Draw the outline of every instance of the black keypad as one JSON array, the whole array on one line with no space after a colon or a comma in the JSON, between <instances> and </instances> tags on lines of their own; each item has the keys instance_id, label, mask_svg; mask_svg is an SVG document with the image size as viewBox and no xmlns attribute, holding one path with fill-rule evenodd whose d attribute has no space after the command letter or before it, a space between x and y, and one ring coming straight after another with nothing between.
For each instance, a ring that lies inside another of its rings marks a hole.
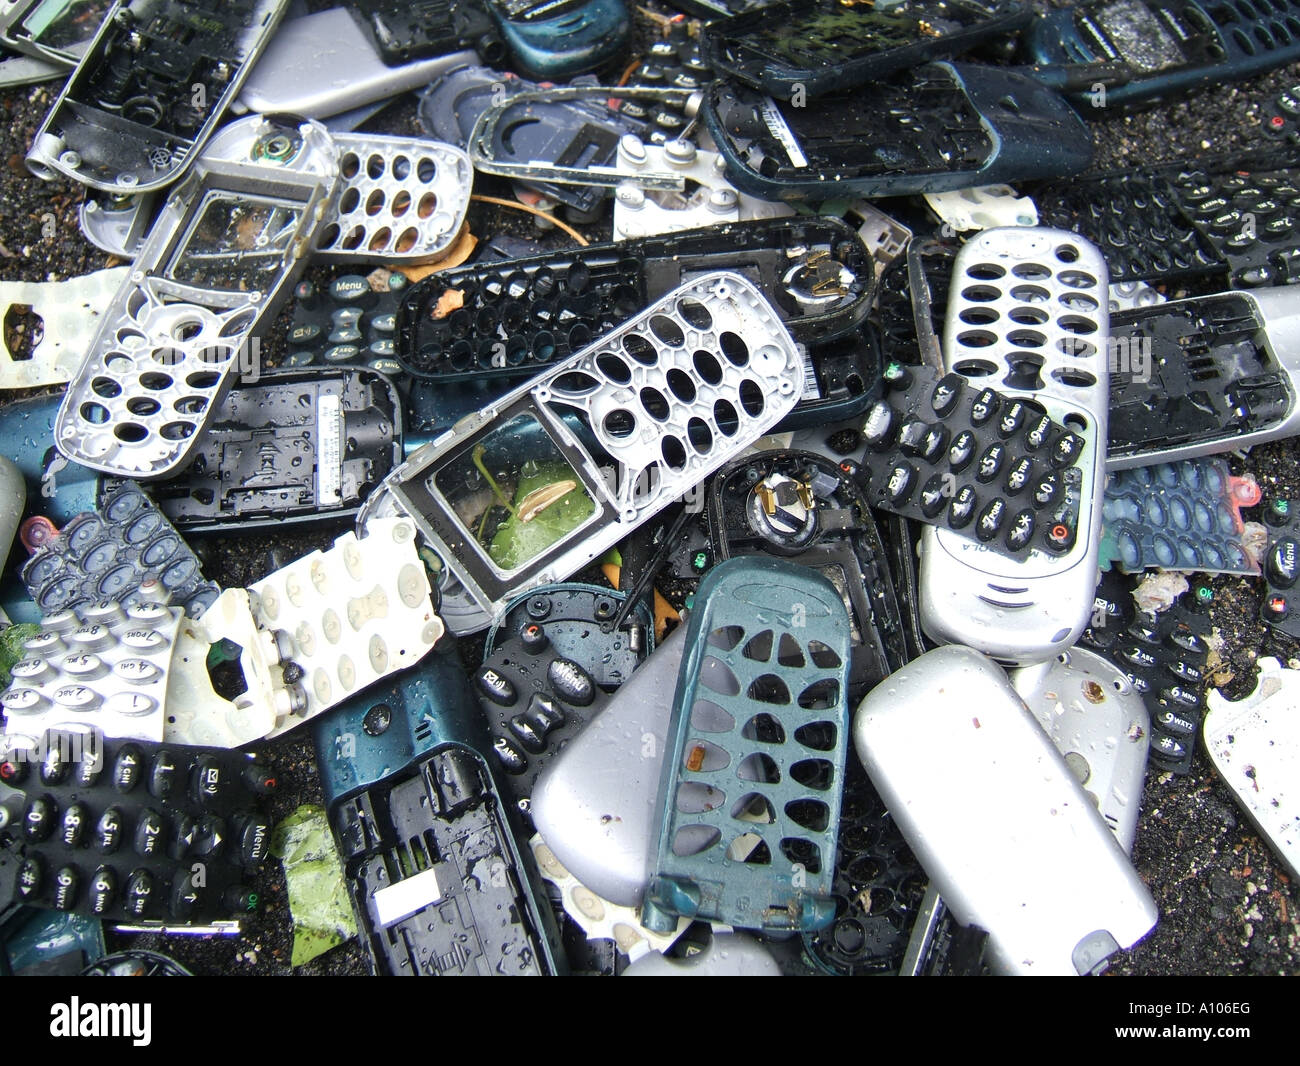
<instances>
[{"instance_id":1,"label":"black keypad","mask_svg":"<svg viewBox=\"0 0 1300 1066\"><path fill-rule=\"evenodd\" d=\"M855 468L873 506L966 533L1000 554L1019 559L1035 549L1060 554L1069 550L1077 540L1080 463L1087 442L1080 434L1055 423L1031 400L1006 396L990 388L974 388L958 373L941 376L929 367L916 366L903 374L885 370L886 395L868 410L861 430L867 451ZM1075 492L1062 491L1067 481L1075 486Z\"/></svg>"},{"instance_id":2,"label":"black keypad","mask_svg":"<svg viewBox=\"0 0 1300 1066\"><path fill-rule=\"evenodd\" d=\"M1131 593L1138 579L1113 571L1103 577L1094 602L1093 620L1080 639L1080 645L1100 653L1120 668L1143 699L1151 719L1150 760L1160 768L1181 774L1190 771L1196 738L1204 711L1204 694L1209 647L1205 639L1211 630L1208 616L1192 607L1193 593L1185 593L1172 607L1155 615L1138 611Z\"/></svg>"},{"instance_id":3,"label":"black keypad","mask_svg":"<svg viewBox=\"0 0 1300 1066\"><path fill-rule=\"evenodd\" d=\"M0 897L18 899L29 904L121 921L179 924L234 919L257 906L257 895L247 884L269 852L271 821L257 810L256 798L275 786L266 766L251 756L233 750L168 745L49 730L34 748L10 751L7 760L16 764L35 761L42 767L102 766L109 772L28 774L26 791L14 787L14 777L0 780L0 802L21 820L8 848L0 849Z\"/></svg>"}]
</instances>

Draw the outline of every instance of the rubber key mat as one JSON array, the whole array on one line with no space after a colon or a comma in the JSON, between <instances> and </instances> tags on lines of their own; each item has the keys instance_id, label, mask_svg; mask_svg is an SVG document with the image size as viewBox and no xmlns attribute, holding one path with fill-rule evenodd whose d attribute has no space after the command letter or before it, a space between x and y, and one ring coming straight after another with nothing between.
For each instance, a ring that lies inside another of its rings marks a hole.
<instances>
[{"instance_id":1,"label":"rubber key mat","mask_svg":"<svg viewBox=\"0 0 1300 1066\"><path fill-rule=\"evenodd\" d=\"M1137 610L1131 594L1137 580L1114 571L1104 576L1097 590L1092 623L1079 640L1080 645L1100 653L1120 668L1144 700L1151 719L1152 732L1149 756L1156 767L1184 775L1191 769L1195 740L1205 705L1206 666L1209 655L1210 622L1207 616L1187 604L1186 596L1165 611L1155 614Z\"/></svg>"},{"instance_id":2,"label":"rubber key mat","mask_svg":"<svg viewBox=\"0 0 1300 1066\"><path fill-rule=\"evenodd\" d=\"M1253 477L1231 477L1226 459L1197 459L1118 471L1110 476L1103 503L1102 565L1116 565L1126 573L1149 569L1258 574L1259 566L1246 544L1241 510L1258 504L1261 492Z\"/></svg>"},{"instance_id":3,"label":"rubber key mat","mask_svg":"<svg viewBox=\"0 0 1300 1066\"><path fill-rule=\"evenodd\" d=\"M22 577L30 595L44 614L77 609L108 598L128 606L137 602L164 601L182 607L190 618L199 617L221 592L215 583L203 579L198 559L162 513L137 485L125 481L118 490L104 498L97 511L77 515L55 536L44 542L22 569Z\"/></svg>"},{"instance_id":4,"label":"rubber key mat","mask_svg":"<svg viewBox=\"0 0 1300 1066\"><path fill-rule=\"evenodd\" d=\"M1078 434L1049 418L1031 401L973 385L956 372L942 376L928 367L894 367L885 375L889 392L869 410L862 430L868 446L861 463L868 483L867 497L873 506L962 533L1010 558L1023 559L1036 549L1058 554L1069 549L1078 536L1065 503L1067 481L1081 477L1077 464L1085 442Z\"/></svg>"},{"instance_id":5,"label":"rubber key mat","mask_svg":"<svg viewBox=\"0 0 1300 1066\"><path fill-rule=\"evenodd\" d=\"M250 886L269 850L271 823L257 811L258 797L277 785L267 766L251 755L224 749L105 740L98 733L49 731L34 744L8 744L0 770L0 802L9 841L0 851L0 897L27 904L133 923L184 924L236 919L258 907L258 895Z\"/></svg>"}]
</instances>

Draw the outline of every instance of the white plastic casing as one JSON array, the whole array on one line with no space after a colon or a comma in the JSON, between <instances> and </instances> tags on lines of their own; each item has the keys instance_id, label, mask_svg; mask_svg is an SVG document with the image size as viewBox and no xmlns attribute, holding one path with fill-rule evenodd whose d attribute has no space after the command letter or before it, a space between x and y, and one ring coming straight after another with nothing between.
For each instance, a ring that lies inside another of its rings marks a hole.
<instances>
[{"instance_id":1,"label":"white plastic casing","mask_svg":"<svg viewBox=\"0 0 1300 1066\"><path fill-rule=\"evenodd\" d=\"M723 158L716 151L698 148L689 140L679 140L664 146L644 143L633 134L626 134L620 141L615 164L619 173L627 175L628 180L619 184L615 191L613 240L626 240L736 221L787 216L795 213L789 206L759 199L740 192L727 180ZM636 185L636 176L642 170L679 173L688 183L682 193L645 190Z\"/></svg>"},{"instance_id":2,"label":"white plastic casing","mask_svg":"<svg viewBox=\"0 0 1300 1066\"><path fill-rule=\"evenodd\" d=\"M1009 185L990 185L936 193L925 193L924 199L940 220L958 232L1010 226L1037 226L1039 219L1036 206L1031 198L1018 196Z\"/></svg>"},{"instance_id":3,"label":"white plastic casing","mask_svg":"<svg viewBox=\"0 0 1300 1066\"><path fill-rule=\"evenodd\" d=\"M17 361L7 349L0 357L0 390L23 389L67 382L74 374L93 338L99 323L126 277L129 268L115 267L58 282L0 281L0 316L7 318L10 309L16 306L30 307L42 321L43 338L33 349L29 358Z\"/></svg>"},{"instance_id":4,"label":"white plastic casing","mask_svg":"<svg viewBox=\"0 0 1300 1066\"><path fill-rule=\"evenodd\" d=\"M373 519L364 540L350 532L337 539L331 550L311 553L245 589L227 590L197 622L186 623L175 677L169 691L168 741L233 747L285 733L378 680L419 661L446 631L432 605L427 575L416 549L414 523L407 518ZM232 701L214 693L204 666L209 646L226 639L244 649L239 659L248 689ZM284 680L283 666L292 663L302 670L301 682Z\"/></svg>"},{"instance_id":5,"label":"white plastic casing","mask_svg":"<svg viewBox=\"0 0 1300 1066\"><path fill-rule=\"evenodd\" d=\"M1239 702L1231 702L1212 689L1208 696L1208 711L1202 724L1206 750L1216 769L1260 832L1296 878L1300 878L1300 671L1285 669L1272 657L1258 659L1259 675L1255 690Z\"/></svg>"},{"instance_id":6,"label":"white plastic casing","mask_svg":"<svg viewBox=\"0 0 1300 1066\"><path fill-rule=\"evenodd\" d=\"M293 642L291 660L304 670L303 684L307 692L307 709L299 720L274 728L269 735L273 738L389 674L418 662L446 631L433 609L426 570L417 552L414 522L406 519L388 519L371 522L364 540L349 532L338 539L328 552L314 552L249 587L255 595L259 620L265 627L285 631Z\"/></svg>"},{"instance_id":7,"label":"white plastic casing","mask_svg":"<svg viewBox=\"0 0 1300 1066\"><path fill-rule=\"evenodd\" d=\"M1119 668L1091 651L1077 647L1048 662L1011 670L1009 676L1012 682L1126 852L1133 852L1150 742L1150 718L1142 698Z\"/></svg>"},{"instance_id":8,"label":"white plastic casing","mask_svg":"<svg viewBox=\"0 0 1300 1066\"><path fill-rule=\"evenodd\" d=\"M179 634L177 652L167 692L167 717L164 740L169 743L229 747L235 747L263 738L277 726L290 720L294 703L283 679L275 634L258 626L246 589L226 589L198 620L185 620ZM206 666L211 646L225 639L240 647L239 663L247 689L231 701L216 692Z\"/></svg>"}]
</instances>

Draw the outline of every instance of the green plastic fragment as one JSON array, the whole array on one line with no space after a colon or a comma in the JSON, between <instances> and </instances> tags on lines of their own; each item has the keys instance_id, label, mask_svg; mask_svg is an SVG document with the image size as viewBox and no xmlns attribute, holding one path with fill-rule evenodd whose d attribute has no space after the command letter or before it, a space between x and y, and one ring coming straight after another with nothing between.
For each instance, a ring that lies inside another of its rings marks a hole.
<instances>
[{"instance_id":1,"label":"green plastic fragment","mask_svg":"<svg viewBox=\"0 0 1300 1066\"><path fill-rule=\"evenodd\" d=\"M302 805L276 827L272 841L272 852L284 865L290 909L294 924L294 939L291 963L296 968L356 936L357 929L345 886L343 870L333 841L325 810L317 805Z\"/></svg>"},{"instance_id":2,"label":"green plastic fragment","mask_svg":"<svg viewBox=\"0 0 1300 1066\"><path fill-rule=\"evenodd\" d=\"M513 570L542 554L546 549L575 529L594 513L595 503L567 464L527 462L523 465L510 514L493 536L489 550L490 558L505 571Z\"/></svg>"},{"instance_id":3,"label":"green plastic fragment","mask_svg":"<svg viewBox=\"0 0 1300 1066\"><path fill-rule=\"evenodd\" d=\"M6 688L11 682L10 671L13 665L24 657L23 643L40 633L40 626L33 623L22 623L0 630L0 688Z\"/></svg>"},{"instance_id":4,"label":"green plastic fragment","mask_svg":"<svg viewBox=\"0 0 1300 1066\"><path fill-rule=\"evenodd\" d=\"M823 217L843 217L849 210L853 202L852 199L843 197L830 199L822 202L815 213ZM805 205L799 204L792 205L799 213L810 214L814 213L811 208L805 209Z\"/></svg>"}]
</instances>

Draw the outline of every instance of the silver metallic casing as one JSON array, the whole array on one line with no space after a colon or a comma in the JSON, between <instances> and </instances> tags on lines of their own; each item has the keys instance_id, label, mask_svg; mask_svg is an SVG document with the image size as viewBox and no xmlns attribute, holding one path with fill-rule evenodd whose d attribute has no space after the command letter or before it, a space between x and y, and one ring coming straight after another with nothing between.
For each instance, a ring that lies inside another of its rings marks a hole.
<instances>
[{"instance_id":1,"label":"silver metallic casing","mask_svg":"<svg viewBox=\"0 0 1300 1066\"><path fill-rule=\"evenodd\" d=\"M458 147L423 138L331 132L338 153L341 184L330 215L322 221L313 257L347 263L430 263L445 257L459 238L470 201L474 173L466 153ZM151 229L159 194L146 194L117 202L110 196L87 194L78 213L83 237L103 250L128 260L135 259Z\"/></svg>"},{"instance_id":2,"label":"silver metallic casing","mask_svg":"<svg viewBox=\"0 0 1300 1066\"><path fill-rule=\"evenodd\" d=\"M467 154L461 148L428 139L359 133L332 133L337 149L342 180L332 216L324 221L314 256L342 262L405 263L432 263L446 255L459 236L469 205L474 173Z\"/></svg>"},{"instance_id":3,"label":"silver metallic casing","mask_svg":"<svg viewBox=\"0 0 1300 1066\"><path fill-rule=\"evenodd\" d=\"M1100 814L998 665L971 648L949 645L923 655L879 684L860 704L853 725L853 740L860 759L907 841L958 921L988 930L990 958L998 972L1025 975L1071 975L1100 971L1111 952L1132 946L1154 926L1158 915L1153 899Z\"/></svg>"},{"instance_id":4,"label":"silver metallic casing","mask_svg":"<svg viewBox=\"0 0 1300 1066\"><path fill-rule=\"evenodd\" d=\"M1077 465L1077 533L1074 545L1061 556L1036 549L1022 561L1010 560L962 534L927 526L922 534L919 591L922 628L935 641L970 645L1009 665L1043 662L1074 644L1088 623L1096 586L1104 485L1109 383L1105 350L1108 327L1106 265L1098 249L1073 233L1043 227L1010 227L986 231L971 239L957 255L944 335L944 369L964 374L975 384L1036 402L1055 420L1077 432L1086 443Z\"/></svg>"},{"instance_id":5,"label":"silver metallic casing","mask_svg":"<svg viewBox=\"0 0 1300 1066\"><path fill-rule=\"evenodd\" d=\"M227 125L212 141L189 175L164 204L128 276L111 303L76 375L72 378L54 426L55 443L65 456L90 468L121 477L144 480L166 476L183 466L232 382L236 366L255 356L245 347L263 316L274 309L303 265L322 217L327 216L338 180L337 149L326 131L316 123L278 128L257 115ZM242 231L240 219L256 220L258 210L267 212L265 226L283 216L283 228L270 234ZM227 222L211 251L193 250L208 240L209 214L219 217L224 209ZM296 137L297 149L278 162L263 151L268 142L292 145ZM196 283L200 269L230 281L222 288Z\"/></svg>"},{"instance_id":6,"label":"silver metallic casing","mask_svg":"<svg viewBox=\"0 0 1300 1066\"><path fill-rule=\"evenodd\" d=\"M414 61L397 67L386 66L366 33L344 7L333 7L284 22L244 84L234 109L265 113L288 113L319 119L354 110L372 102L423 87L448 70L479 61L471 49Z\"/></svg>"},{"instance_id":7,"label":"silver metallic casing","mask_svg":"<svg viewBox=\"0 0 1300 1066\"><path fill-rule=\"evenodd\" d=\"M605 708L575 737L569 741L539 777L532 792L530 813L539 832L560 862L584 885L611 903L639 907L652 872L659 834L655 813L675 689L685 647L680 625L613 695Z\"/></svg>"}]
</instances>

